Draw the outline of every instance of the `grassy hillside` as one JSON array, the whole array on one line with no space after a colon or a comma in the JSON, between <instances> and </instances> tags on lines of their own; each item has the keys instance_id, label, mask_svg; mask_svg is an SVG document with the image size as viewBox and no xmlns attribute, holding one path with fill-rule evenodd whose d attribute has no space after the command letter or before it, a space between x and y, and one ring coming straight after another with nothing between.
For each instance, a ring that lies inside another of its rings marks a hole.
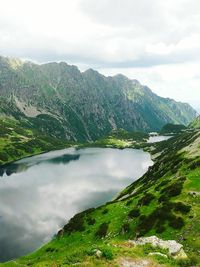
<instances>
[{"instance_id":1,"label":"grassy hillside","mask_svg":"<svg viewBox=\"0 0 200 267\"><path fill-rule=\"evenodd\" d=\"M140 132L128 132L122 129L117 129L119 130L114 130L104 137L97 140L93 142L88 143L83 143L77 146L80 148L88 147L92 147L115 148L121 149L128 148L139 148L146 147L147 145L147 139L149 138L149 134Z\"/></svg>"},{"instance_id":2,"label":"grassy hillside","mask_svg":"<svg viewBox=\"0 0 200 267\"><path fill-rule=\"evenodd\" d=\"M178 124L169 124L171 123L164 125L161 130L160 133L163 134L170 134L174 133L172 134L180 133L182 131L186 130L186 126Z\"/></svg>"},{"instance_id":3,"label":"grassy hillside","mask_svg":"<svg viewBox=\"0 0 200 267\"><path fill-rule=\"evenodd\" d=\"M30 156L41 153L70 146L71 145L75 145L80 148L89 147L101 147L126 148L128 147L133 148L140 148L146 146L146 142L148 138L148 134L137 132L128 132L121 129L113 131L107 136L98 140L94 142L86 143L76 143L70 142L64 139L60 139L53 137L45 135L36 129L36 125L24 120L19 121L12 118L6 117L0 117L0 165L8 163L25 157ZM42 126L45 127L45 124Z\"/></svg>"},{"instance_id":4,"label":"grassy hillside","mask_svg":"<svg viewBox=\"0 0 200 267\"><path fill-rule=\"evenodd\" d=\"M200 266L199 248L200 244L200 157L199 149L200 147L200 131L195 131L191 133L183 133L175 137L149 148L155 160L155 164L150 168L145 175L122 191L116 199L96 209L92 208L76 215L63 227L52 241L34 253L18 260L0 265L1 266L115 266L134 266L145 261L147 265L140 266ZM155 235L163 239L173 239L183 244L184 250L189 257L186 259L175 259L169 256L167 258L159 255L149 255L150 252L160 252L166 254L165 250L151 247L150 245L138 246L132 246L127 240L134 239L139 236L150 236ZM130 265L123 265L128 261Z\"/></svg>"},{"instance_id":5,"label":"grassy hillside","mask_svg":"<svg viewBox=\"0 0 200 267\"><path fill-rule=\"evenodd\" d=\"M194 128L200 129L200 116L198 116L194 121L189 124L189 127Z\"/></svg>"},{"instance_id":6,"label":"grassy hillside","mask_svg":"<svg viewBox=\"0 0 200 267\"><path fill-rule=\"evenodd\" d=\"M24 157L45 152L56 149L65 148L63 147L69 146L69 143L62 139L59 139L47 136L43 134L34 128L30 123L25 120L18 121L12 118L6 117L0 117L0 165L5 164Z\"/></svg>"}]
</instances>

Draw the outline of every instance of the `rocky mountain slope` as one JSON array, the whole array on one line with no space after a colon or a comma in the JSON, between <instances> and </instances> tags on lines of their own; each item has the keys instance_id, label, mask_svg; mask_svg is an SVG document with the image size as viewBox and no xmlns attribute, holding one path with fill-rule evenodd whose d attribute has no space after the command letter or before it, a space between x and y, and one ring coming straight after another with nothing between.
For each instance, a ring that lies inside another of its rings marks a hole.
<instances>
[{"instance_id":1,"label":"rocky mountain slope","mask_svg":"<svg viewBox=\"0 0 200 267\"><path fill-rule=\"evenodd\" d=\"M50 135L69 140L87 141L97 139L117 128L122 128L129 131L151 131L160 130L163 125L167 123L187 124L196 117L196 112L187 104L176 102L173 100L160 97L155 94L147 87L141 85L138 81L129 79L122 75L117 75L113 77L106 77L91 69L84 72L80 72L77 67L68 65L64 62L39 65L29 62L23 62L17 59L13 59L0 57L0 115L12 116L17 119L25 119L37 129Z\"/></svg>"},{"instance_id":2,"label":"rocky mountain slope","mask_svg":"<svg viewBox=\"0 0 200 267\"><path fill-rule=\"evenodd\" d=\"M122 266L200 266L200 258L199 254L200 240L200 182L199 178L200 170L200 155L199 151L200 141L200 132L197 131L181 133L170 139L159 144L150 144L146 147L152 154L154 158L155 164L149 169L145 175L122 191L116 199L97 208L92 208L76 215L60 230L55 238L48 244L32 254L15 261L0 265L1 266ZM150 238L142 238L146 236Z\"/></svg>"}]
</instances>

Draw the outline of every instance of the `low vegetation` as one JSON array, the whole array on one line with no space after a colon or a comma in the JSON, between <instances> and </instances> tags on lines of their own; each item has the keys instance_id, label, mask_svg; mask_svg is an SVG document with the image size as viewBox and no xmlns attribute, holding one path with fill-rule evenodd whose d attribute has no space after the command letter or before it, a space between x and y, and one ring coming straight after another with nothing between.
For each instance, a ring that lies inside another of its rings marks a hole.
<instances>
[{"instance_id":1,"label":"low vegetation","mask_svg":"<svg viewBox=\"0 0 200 267\"><path fill-rule=\"evenodd\" d=\"M200 116L199 116L189 124L189 127L192 128L200 129Z\"/></svg>"},{"instance_id":2,"label":"low vegetation","mask_svg":"<svg viewBox=\"0 0 200 267\"><path fill-rule=\"evenodd\" d=\"M146 143L149 136L147 133L137 132L128 132L122 129L117 129L119 130L113 130L109 135L102 138L96 141L88 143L84 143L79 145L79 148L90 147L96 147L115 148L121 149L128 148L142 148L148 145Z\"/></svg>"},{"instance_id":3,"label":"low vegetation","mask_svg":"<svg viewBox=\"0 0 200 267\"><path fill-rule=\"evenodd\" d=\"M160 133L163 134L174 134L181 133L183 131L187 129L185 125L177 124L173 124L169 123L165 125L164 125L161 130Z\"/></svg>"},{"instance_id":4,"label":"low vegetation","mask_svg":"<svg viewBox=\"0 0 200 267\"><path fill-rule=\"evenodd\" d=\"M56 149L60 149L69 146L70 144L64 140L48 136L45 135L38 131L31 125L24 120L18 121L14 119L6 117L1 117L0 120L0 165L2 165L19 159L24 157L41 153L49 151Z\"/></svg>"}]
</instances>

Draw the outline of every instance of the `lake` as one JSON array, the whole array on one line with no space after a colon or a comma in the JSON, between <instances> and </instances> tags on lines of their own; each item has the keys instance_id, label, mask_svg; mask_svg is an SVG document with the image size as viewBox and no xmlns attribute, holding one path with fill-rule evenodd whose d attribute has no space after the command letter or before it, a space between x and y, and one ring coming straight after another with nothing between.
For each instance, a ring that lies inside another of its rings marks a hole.
<instances>
[{"instance_id":1,"label":"lake","mask_svg":"<svg viewBox=\"0 0 200 267\"><path fill-rule=\"evenodd\" d=\"M36 249L50 240L67 221L76 213L91 207L95 207L113 199L117 194L121 190L144 174L153 163L150 158L149 154L141 150L129 149L90 148L77 150L74 148L70 148L62 150L55 151L35 156L20 160L0 170L0 261L6 261L26 254Z\"/></svg>"},{"instance_id":2,"label":"lake","mask_svg":"<svg viewBox=\"0 0 200 267\"><path fill-rule=\"evenodd\" d=\"M173 137L174 136L163 136L159 135L161 136L157 135L159 136L150 136L148 140L148 143L154 143L164 141L169 139Z\"/></svg>"}]
</instances>

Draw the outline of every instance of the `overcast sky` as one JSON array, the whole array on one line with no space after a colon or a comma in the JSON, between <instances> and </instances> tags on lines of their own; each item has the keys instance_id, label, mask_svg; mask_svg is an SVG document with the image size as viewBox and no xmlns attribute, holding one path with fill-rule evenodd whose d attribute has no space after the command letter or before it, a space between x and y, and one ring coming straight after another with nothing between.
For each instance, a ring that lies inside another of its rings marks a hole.
<instances>
[{"instance_id":1,"label":"overcast sky","mask_svg":"<svg viewBox=\"0 0 200 267\"><path fill-rule=\"evenodd\" d=\"M162 96L166 96L190 103L200 111L200 0L169 0L165 1L157 0L41 0L0 0L0 55L18 57L38 62L57 61L63 60L71 64L78 65L81 71L91 67L106 75L112 75L118 73L122 73L133 79L137 79L142 83L148 85L153 91Z\"/></svg>"}]
</instances>

